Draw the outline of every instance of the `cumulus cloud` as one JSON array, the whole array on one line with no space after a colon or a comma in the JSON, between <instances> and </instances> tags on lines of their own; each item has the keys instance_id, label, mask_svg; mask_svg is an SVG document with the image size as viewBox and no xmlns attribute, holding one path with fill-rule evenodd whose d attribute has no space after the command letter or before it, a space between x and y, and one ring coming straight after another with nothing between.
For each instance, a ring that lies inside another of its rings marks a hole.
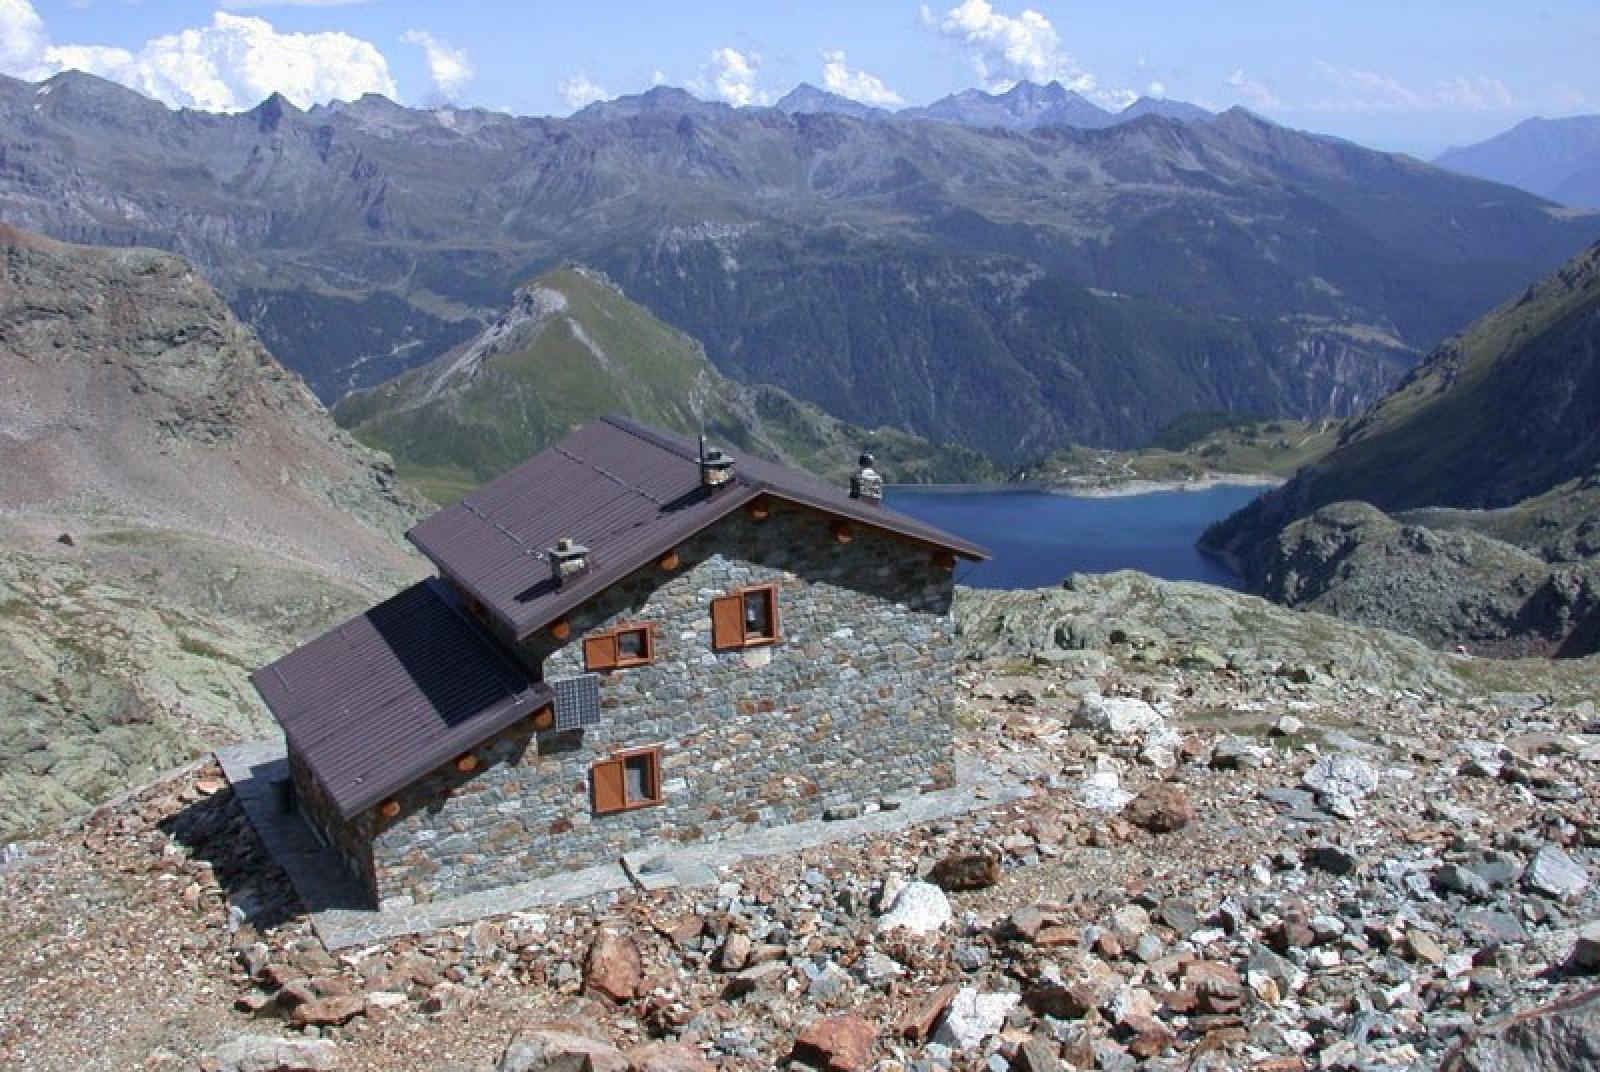
<instances>
[{"instance_id":1,"label":"cumulus cloud","mask_svg":"<svg viewBox=\"0 0 1600 1072\"><path fill-rule=\"evenodd\" d=\"M272 7L328 7L351 6L371 2L371 0L218 0L217 7L233 10L256 9Z\"/></svg>"},{"instance_id":2,"label":"cumulus cloud","mask_svg":"<svg viewBox=\"0 0 1600 1072\"><path fill-rule=\"evenodd\" d=\"M945 37L961 43L969 53L977 73L990 90L1005 90L1021 80L1040 82L1059 81L1066 87L1086 94L1097 87L1093 75L1080 69L1062 49L1059 35L1046 15L1028 8L1014 17L997 11L987 0L965 0L937 17L926 7L922 7L922 20Z\"/></svg>"},{"instance_id":3,"label":"cumulus cloud","mask_svg":"<svg viewBox=\"0 0 1600 1072\"><path fill-rule=\"evenodd\" d=\"M881 107L895 107L904 103L902 96L890 88L878 77L860 69L853 69L848 66L846 53L842 50L832 50L823 52L823 85L828 91L869 105Z\"/></svg>"},{"instance_id":4,"label":"cumulus cloud","mask_svg":"<svg viewBox=\"0 0 1600 1072\"><path fill-rule=\"evenodd\" d=\"M557 84L557 90L571 109L576 110L592 102L608 99L610 95L604 87L584 74L577 74L563 80Z\"/></svg>"},{"instance_id":5,"label":"cumulus cloud","mask_svg":"<svg viewBox=\"0 0 1600 1072\"><path fill-rule=\"evenodd\" d=\"M1455 111L1503 111L1513 107L1513 96L1500 79L1487 76L1460 76L1438 80L1429 85L1418 87L1381 73L1357 68L1339 67L1323 61L1316 61L1317 70L1338 90L1338 95L1311 103L1310 110L1330 112Z\"/></svg>"},{"instance_id":6,"label":"cumulus cloud","mask_svg":"<svg viewBox=\"0 0 1600 1072\"><path fill-rule=\"evenodd\" d=\"M396 96L396 87L382 53L370 42L342 33L280 33L264 19L214 12L210 24L154 38L135 51L98 45L50 43L45 27L27 0L0 0L0 70L33 81L73 68L113 80L174 106L225 112L247 110L276 90L301 107L334 99L351 99L369 91Z\"/></svg>"},{"instance_id":7,"label":"cumulus cloud","mask_svg":"<svg viewBox=\"0 0 1600 1072\"><path fill-rule=\"evenodd\" d=\"M424 51L431 81L439 95L446 99L453 99L461 87L474 76L475 71L464 48L454 48L427 31L412 29L401 35L404 41L421 47Z\"/></svg>"},{"instance_id":8,"label":"cumulus cloud","mask_svg":"<svg viewBox=\"0 0 1600 1072\"><path fill-rule=\"evenodd\" d=\"M771 103L770 94L757 88L756 84L761 58L753 53L747 55L731 47L713 49L707 66L703 67L695 88L738 107Z\"/></svg>"},{"instance_id":9,"label":"cumulus cloud","mask_svg":"<svg viewBox=\"0 0 1600 1072\"><path fill-rule=\"evenodd\" d=\"M1234 96L1247 107L1259 111L1272 111L1284 108L1284 103L1266 83L1248 75L1241 67L1233 71L1226 80L1227 85L1234 91Z\"/></svg>"}]
</instances>

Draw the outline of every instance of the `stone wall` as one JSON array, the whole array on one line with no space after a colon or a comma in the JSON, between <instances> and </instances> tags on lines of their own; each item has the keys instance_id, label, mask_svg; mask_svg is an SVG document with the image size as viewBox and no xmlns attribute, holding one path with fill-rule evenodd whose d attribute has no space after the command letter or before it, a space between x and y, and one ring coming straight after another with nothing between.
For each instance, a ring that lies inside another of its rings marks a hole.
<instances>
[{"instance_id":1,"label":"stone wall","mask_svg":"<svg viewBox=\"0 0 1600 1072\"><path fill-rule=\"evenodd\" d=\"M321 839L333 847L341 856L347 869L361 881L370 895L377 896L373 872L372 827L375 818L370 810L351 821L344 820L335 806L292 746L287 752L296 808Z\"/></svg>"},{"instance_id":2,"label":"stone wall","mask_svg":"<svg viewBox=\"0 0 1600 1072\"><path fill-rule=\"evenodd\" d=\"M820 817L826 807L953 784L952 578L927 548L855 527L852 543L839 544L821 514L774 504L763 522L739 511L678 547L679 566L670 573L650 564L567 618L573 629L564 643L541 631L522 650L551 680L583 672L583 636L626 623L655 627L655 662L601 675L601 724L578 731L535 733L529 723L511 728L473 751L482 765L469 775L447 767L398 794L401 815L381 820L373 846L374 885L383 899L430 900L615 860L624 852L659 841L715 840L762 826ZM589 782L590 766L617 750L660 746L663 804L610 815L593 815ZM781 641L772 646L720 652L711 648L711 600L744 586L768 583L777 586Z\"/></svg>"}]
</instances>

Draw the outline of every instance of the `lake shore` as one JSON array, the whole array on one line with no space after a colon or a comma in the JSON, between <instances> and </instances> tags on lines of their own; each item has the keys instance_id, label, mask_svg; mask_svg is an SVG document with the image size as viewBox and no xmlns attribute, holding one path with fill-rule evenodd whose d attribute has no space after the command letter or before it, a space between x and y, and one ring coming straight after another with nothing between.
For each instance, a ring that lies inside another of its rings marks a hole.
<instances>
[{"instance_id":1,"label":"lake shore","mask_svg":"<svg viewBox=\"0 0 1600 1072\"><path fill-rule=\"evenodd\" d=\"M1078 484L1029 481L988 484L892 484L887 486L890 491L903 491L921 494L1016 493L1040 493L1081 498L1116 498L1166 492L1200 492L1222 487L1258 487L1265 489L1277 487L1286 482L1283 477L1267 474L1233 473L1211 473L1204 476L1183 480L1157 480L1134 478L1103 484Z\"/></svg>"}]
</instances>

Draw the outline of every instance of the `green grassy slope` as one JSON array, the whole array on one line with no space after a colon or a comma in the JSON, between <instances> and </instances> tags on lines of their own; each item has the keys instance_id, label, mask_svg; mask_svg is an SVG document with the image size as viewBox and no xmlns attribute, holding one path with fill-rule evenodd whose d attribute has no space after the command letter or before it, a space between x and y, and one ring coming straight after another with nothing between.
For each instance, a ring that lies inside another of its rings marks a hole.
<instances>
[{"instance_id":1,"label":"green grassy slope","mask_svg":"<svg viewBox=\"0 0 1600 1072\"><path fill-rule=\"evenodd\" d=\"M937 447L901 431L870 434L836 420L774 388L746 388L718 374L694 339L664 324L590 270L567 265L543 274L517 293L516 304L483 334L433 362L368 391L351 394L335 408L336 418L362 440L393 454L400 475L437 501L452 499L514 465L585 421L614 412L687 434L704 431L721 445L755 451L833 476L848 471L861 444L870 442L894 479L907 481L987 479L996 475L987 461L971 450Z\"/></svg>"}]
</instances>

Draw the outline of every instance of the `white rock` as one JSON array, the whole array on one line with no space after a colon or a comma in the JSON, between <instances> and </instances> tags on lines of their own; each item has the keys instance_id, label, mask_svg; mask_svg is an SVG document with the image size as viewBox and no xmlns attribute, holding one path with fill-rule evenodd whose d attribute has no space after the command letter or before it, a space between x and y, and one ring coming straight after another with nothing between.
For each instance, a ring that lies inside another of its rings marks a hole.
<instances>
[{"instance_id":1,"label":"white rock","mask_svg":"<svg viewBox=\"0 0 1600 1072\"><path fill-rule=\"evenodd\" d=\"M917 881L906 884L895 896L887 912L878 920L877 927L880 931L903 928L917 934L927 934L941 929L952 921L953 911L944 892L930 883Z\"/></svg>"},{"instance_id":2,"label":"white rock","mask_svg":"<svg viewBox=\"0 0 1600 1072\"><path fill-rule=\"evenodd\" d=\"M336 1067L337 1057L335 1042L322 1039L289 1039L266 1035L242 1035L229 1040L217 1048L214 1055L221 1072L322 1072Z\"/></svg>"},{"instance_id":3,"label":"white rock","mask_svg":"<svg viewBox=\"0 0 1600 1072\"><path fill-rule=\"evenodd\" d=\"M1079 800L1085 807L1106 812L1118 812L1133 799L1134 794L1120 787L1120 775L1116 762L1109 757L1103 756L1096 758L1093 765L1086 773L1078 791Z\"/></svg>"},{"instance_id":4,"label":"white rock","mask_svg":"<svg viewBox=\"0 0 1600 1072\"><path fill-rule=\"evenodd\" d=\"M1144 733L1164 727L1165 719L1155 707L1142 700L1118 697L1108 698L1096 693L1084 695L1071 725L1099 733L1120 736Z\"/></svg>"},{"instance_id":5,"label":"white rock","mask_svg":"<svg viewBox=\"0 0 1600 1072\"><path fill-rule=\"evenodd\" d=\"M1379 774L1368 764L1356 756L1333 753L1314 762L1302 778L1304 788L1335 798L1358 801L1376 789L1379 782Z\"/></svg>"},{"instance_id":6,"label":"white rock","mask_svg":"<svg viewBox=\"0 0 1600 1072\"><path fill-rule=\"evenodd\" d=\"M982 993L971 987L961 989L952 1001L944 1019L934 1036L934 1041L958 1051L975 1049L1003 1029L1008 1012L1020 1002L1020 995L1003 993Z\"/></svg>"}]
</instances>

